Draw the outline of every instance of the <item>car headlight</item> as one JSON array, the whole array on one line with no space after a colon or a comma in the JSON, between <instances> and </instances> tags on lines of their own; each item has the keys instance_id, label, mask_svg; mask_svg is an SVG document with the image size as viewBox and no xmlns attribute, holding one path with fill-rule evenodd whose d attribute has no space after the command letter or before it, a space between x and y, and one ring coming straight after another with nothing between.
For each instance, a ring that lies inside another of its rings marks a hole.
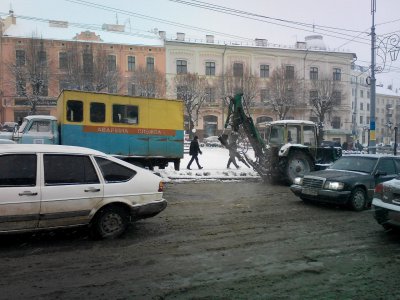
<instances>
[{"instance_id":1,"label":"car headlight","mask_svg":"<svg viewBox=\"0 0 400 300\"><path fill-rule=\"evenodd\" d=\"M342 182L330 181L326 181L324 185L324 189L335 190L342 190L344 187L344 183Z\"/></svg>"},{"instance_id":2,"label":"car headlight","mask_svg":"<svg viewBox=\"0 0 400 300\"><path fill-rule=\"evenodd\" d=\"M297 177L295 178L293 183L297 185L302 185L303 181L303 178L301 177Z\"/></svg>"}]
</instances>

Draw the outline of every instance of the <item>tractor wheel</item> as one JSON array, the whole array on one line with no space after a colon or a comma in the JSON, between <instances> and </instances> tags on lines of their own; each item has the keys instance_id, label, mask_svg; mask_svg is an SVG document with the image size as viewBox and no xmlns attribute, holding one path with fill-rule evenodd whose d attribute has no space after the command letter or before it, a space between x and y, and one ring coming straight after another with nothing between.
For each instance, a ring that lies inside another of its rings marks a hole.
<instances>
[{"instance_id":1,"label":"tractor wheel","mask_svg":"<svg viewBox=\"0 0 400 300\"><path fill-rule=\"evenodd\" d=\"M310 157L305 153L301 151L297 150L289 154L289 156L287 160L286 169L286 177L287 181L291 184L293 183L295 178L303 176L309 172L314 170L314 164Z\"/></svg>"}]
</instances>

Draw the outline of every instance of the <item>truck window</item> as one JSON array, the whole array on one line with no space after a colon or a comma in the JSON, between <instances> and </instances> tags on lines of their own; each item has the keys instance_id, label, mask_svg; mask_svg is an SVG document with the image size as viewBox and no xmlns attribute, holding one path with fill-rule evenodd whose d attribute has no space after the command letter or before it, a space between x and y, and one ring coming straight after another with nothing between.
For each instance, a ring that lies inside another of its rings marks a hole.
<instances>
[{"instance_id":1,"label":"truck window","mask_svg":"<svg viewBox=\"0 0 400 300\"><path fill-rule=\"evenodd\" d=\"M315 126L307 125L306 124L303 128L304 136L304 145L309 145L307 146L315 145L316 143L316 137L315 130Z\"/></svg>"},{"instance_id":2,"label":"truck window","mask_svg":"<svg viewBox=\"0 0 400 300\"><path fill-rule=\"evenodd\" d=\"M30 133L36 133L50 132L50 121L48 120L37 120L33 121L28 131Z\"/></svg>"},{"instance_id":3,"label":"truck window","mask_svg":"<svg viewBox=\"0 0 400 300\"><path fill-rule=\"evenodd\" d=\"M91 104L90 102L90 121L96 123L101 123L105 122L105 104L103 103L92 102Z\"/></svg>"},{"instance_id":4,"label":"truck window","mask_svg":"<svg viewBox=\"0 0 400 300\"><path fill-rule=\"evenodd\" d=\"M82 101L74 100L68 100L67 103L67 108L66 113L67 113L66 117L68 121L73 122L82 122L83 120L83 103Z\"/></svg>"},{"instance_id":5,"label":"truck window","mask_svg":"<svg viewBox=\"0 0 400 300\"><path fill-rule=\"evenodd\" d=\"M128 105L114 104L113 107L113 123L136 124L138 124L138 106Z\"/></svg>"},{"instance_id":6,"label":"truck window","mask_svg":"<svg viewBox=\"0 0 400 300\"><path fill-rule=\"evenodd\" d=\"M301 142L301 129L300 125L290 125L286 128L288 128L287 134L288 132L287 142L289 143L296 144L300 144Z\"/></svg>"},{"instance_id":7,"label":"truck window","mask_svg":"<svg viewBox=\"0 0 400 300\"><path fill-rule=\"evenodd\" d=\"M269 138L270 143L277 144L283 144L284 142L284 128L281 126L271 126L270 135L270 140Z\"/></svg>"}]
</instances>

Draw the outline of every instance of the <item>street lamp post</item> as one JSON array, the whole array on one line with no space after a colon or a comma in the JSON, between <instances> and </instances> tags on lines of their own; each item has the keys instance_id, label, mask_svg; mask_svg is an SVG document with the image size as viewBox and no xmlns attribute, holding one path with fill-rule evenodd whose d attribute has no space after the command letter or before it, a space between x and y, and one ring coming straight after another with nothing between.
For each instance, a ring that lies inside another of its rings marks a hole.
<instances>
[{"instance_id":1,"label":"street lamp post","mask_svg":"<svg viewBox=\"0 0 400 300\"><path fill-rule=\"evenodd\" d=\"M397 138L398 128L396 125L394 128L395 135L394 144L394 154L396 157L397 153Z\"/></svg>"}]
</instances>

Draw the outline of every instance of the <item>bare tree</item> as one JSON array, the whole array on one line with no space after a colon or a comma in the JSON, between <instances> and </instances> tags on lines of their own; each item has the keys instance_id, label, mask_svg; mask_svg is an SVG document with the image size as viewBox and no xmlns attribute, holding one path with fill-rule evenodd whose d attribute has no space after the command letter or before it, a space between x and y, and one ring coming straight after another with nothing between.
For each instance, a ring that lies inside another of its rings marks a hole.
<instances>
[{"instance_id":1,"label":"bare tree","mask_svg":"<svg viewBox=\"0 0 400 300\"><path fill-rule=\"evenodd\" d=\"M91 91L103 91L107 89L108 92L117 92L119 83L122 77L117 68L115 56L109 54L102 49L94 50L92 47L86 48L76 42L69 45L65 54L65 61L62 69L63 73L60 75L60 79L66 88Z\"/></svg>"},{"instance_id":2,"label":"bare tree","mask_svg":"<svg viewBox=\"0 0 400 300\"><path fill-rule=\"evenodd\" d=\"M314 80L311 81L310 94L310 104L312 108L313 113L318 119L319 124L324 124L326 117L332 113L339 104L340 106L341 102L343 88L340 81L333 80L326 77L322 78L324 79ZM318 138L318 142L321 143L323 139L323 131L321 125Z\"/></svg>"},{"instance_id":3,"label":"bare tree","mask_svg":"<svg viewBox=\"0 0 400 300\"><path fill-rule=\"evenodd\" d=\"M279 119L281 120L285 119L289 111L293 108L300 103L301 95L301 83L296 71L295 72L294 67L282 65L282 66L275 68L272 73L267 85L270 92L270 98L268 101L268 103L273 109L277 114Z\"/></svg>"},{"instance_id":4,"label":"bare tree","mask_svg":"<svg viewBox=\"0 0 400 300\"><path fill-rule=\"evenodd\" d=\"M243 70L234 70L234 67L227 69L225 77L225 83L226 91L227 95L232 96L238 93L243 93L242 99L244 103L248 108L254 106L255 101L258 95L260 86L260 79L256 74L252 74L248 68L244 68Z\"/></svg>"},{"instance_id":5,"label":"bare tree","mask_svg":"<svg viewBox=\"0 0 400 300\"><path fill-rule=\"evenodd\" d=\"M184 74L177 74L175 78L175 83L177 91L177 99L180 99L184 101L185 111L189 121L189 128L188 128L190 135L194 126L194 124L198 121L199 113L201 108L208 96L206 90L208 86L207 80L196 73L188 73Z\"/></svg>"},{"instance_id":6,"label":"bare tree","mask_svg":"<svg viewBox=\"0 0 400 300\"><path fill-rule=\"evenodd\" d=\"M140 66L133 74L131 80L135 87L135 91L132 91L132 94L139 95L144 97L155 98L155 97L160 98L165 95L166 88L166 84L165 77L160 71L156 70L148 70Z\"/></svg>"},{"instance_id":7,"label":"bare tree","mask_svg":"<svg viewBox=\"0 0 400 300\"><path fill-rule=\"evenodd\" d=\"M48 96L49 66L43 40L34 37L29 39L25 49L18 49L16 53L16 61L9 64L9 68L14 75L15 80L16 94L17 96L26 97L29 103L30 109L29 114L37 114L37 106L43 98Z\"/></svg>"}]
</instances>

